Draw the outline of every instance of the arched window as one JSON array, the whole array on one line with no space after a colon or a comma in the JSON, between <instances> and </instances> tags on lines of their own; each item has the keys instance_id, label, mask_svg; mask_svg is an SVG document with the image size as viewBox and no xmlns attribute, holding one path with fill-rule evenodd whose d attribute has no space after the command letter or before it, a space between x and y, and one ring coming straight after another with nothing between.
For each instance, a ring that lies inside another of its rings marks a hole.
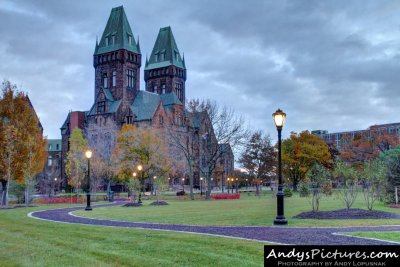
<instances>
[{"instance_id":1,"label":"arched window","mask_svg":"<svg viewBox=\"0 0 400 267\"><path fill-rule=\"evenodd\" d=\"M116 71L113 71L112 74L112 86L115 87L116 85Z\"/></svg>"},{"instance_id":2,"label":"arched window","mask_svg":"<svg viewBox=\"0 0 400 267\"><path fill-rule=\"evenodd\" d=\"M108 80L107 75L105 72L103 75L103 88L108 88Z\"/></svg>"}]
</instances>

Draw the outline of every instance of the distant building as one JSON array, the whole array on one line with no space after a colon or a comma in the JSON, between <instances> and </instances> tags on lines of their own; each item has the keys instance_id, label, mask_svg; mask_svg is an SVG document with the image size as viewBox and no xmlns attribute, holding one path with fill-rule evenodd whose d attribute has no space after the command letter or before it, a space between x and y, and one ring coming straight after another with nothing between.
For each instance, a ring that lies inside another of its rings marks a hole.
<instances>
[{"instance_id":1,"label":"distant building","mask_svg":"<svg viewBox=\"0 0 400 267\"><path fill-rule=\"evenodd\" d=\"M384 134L384 133L395 136L400 137L400 123L392 123L388 124L373 125L364 130L358 130L341 132L329 133L325 130L315 130L310 133L320 136L326 143L334 145L338 148L340 148L342 143L343 139L347 138L348 139L349 137L353 139L358 136L364 136L368 138L372 136L377 133L380 134Z\"/></svg>"},{"instance_id":2,"label":"distant building","mask_svg":"<svg viewBox=\"0 0 400 267\"><path fill-rule=\"evenodd\" d=\"M53 194L54 190L59 191L62 184L61 170L63 165L62 156L62 139L47 139L47 145L46 150L48 154L48 157L42 173L38 175L38 183L39 192L43 194L49 194L49 195Z\"/></svg>"}]
</instances>

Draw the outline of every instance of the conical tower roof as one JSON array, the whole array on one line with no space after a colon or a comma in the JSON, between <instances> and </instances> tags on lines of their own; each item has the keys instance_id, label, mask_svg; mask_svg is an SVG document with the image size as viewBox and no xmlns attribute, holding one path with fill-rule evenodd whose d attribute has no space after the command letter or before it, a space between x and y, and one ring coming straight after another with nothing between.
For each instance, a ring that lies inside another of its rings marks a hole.
<instances>
[{"instance_id":1,"label":"conical tower roof","mask_svg":"<svg viewBox=\"0 0 400 267\"><path fill-rule=\"evenodd\" d=\"M185 69L185 65L184 61L181 56L179 50L177 46L170 26L167 27L161 28L157 37L156 41L149 59L145 66L145 70L149 70L164 67L173 65L180 68Z\"/></svg>"},{"instance_id":2,"label":"conical tower roof","mask_svg":"<svg viewBox=\"0 0 400 267\"><path fill-rule=\"evenodd\" d=\"M94 54L95 55L112 52L120 49L124 49L132 52L140 54L140 49L138 45L135 41L132 31L125 13L123 6L118 6L120 7L113 8L110 15L99 44L96 46Z\"/></svg>"}]
</instances>

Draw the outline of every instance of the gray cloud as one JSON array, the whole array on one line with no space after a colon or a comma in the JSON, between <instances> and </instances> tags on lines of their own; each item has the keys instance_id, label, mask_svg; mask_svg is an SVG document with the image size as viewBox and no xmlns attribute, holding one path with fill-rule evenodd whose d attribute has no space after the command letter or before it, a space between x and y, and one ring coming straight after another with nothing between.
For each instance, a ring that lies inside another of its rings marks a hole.
<instances>
[{"instance_id":1,"label":"gray cloud","mask_svg":"<svg viewBox=\"0 0 400 267\"><path fill-rule=\"evenodd\" d=\"M143 56L150 53L160 27L171 25L180 50L184 52L188 69L187 94L190 98L210 98L233 107L247 118L255 129L265 130L274 136L275 131L271 115L279 106L289 114L284 132L318 129L336 131L367 128L369 125L399 121L399 54L400 4L396 1L221 1L170 1L152 0L144 2L122 1L135 36L139 35ZM87 110L92 105L94 70L91 63L96 36L100 37L107 21L111 8L121 4L102 1L5 1L0 4L0 30L2 37L0 44L0 77L9 79L28 92L45 128L45 132L51 139L60 137L59 129L69 110Z\"/></svg>"}]
</instances>

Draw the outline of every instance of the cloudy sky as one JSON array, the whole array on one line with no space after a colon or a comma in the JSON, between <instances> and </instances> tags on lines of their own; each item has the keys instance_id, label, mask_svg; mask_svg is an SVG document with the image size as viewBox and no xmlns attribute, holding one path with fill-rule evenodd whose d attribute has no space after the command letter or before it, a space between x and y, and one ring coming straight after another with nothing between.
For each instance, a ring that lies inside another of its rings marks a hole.
<instances>
[{"instance_id":1,"label":"cloudy sky","mask_svg":"<svg viewBox=\"0 0 400 267\"><path fill-rule=\"evenodd\" d=\"M284 132L320 129L325 129L331 132L366 128L371 125L400 121L400 1L288 1L194 0L98 1L17 1L1 0L0 5L0 78L9 80L28 93L44 127L45 134L50 138L60 138L60 128L69 110L88 110L93 103L94 87L94 72L92 57L97 36L101 37L112 7L123 5L135 37L139 36L143 58L150 53L160 27L171 26L180 51L184 52L188 74L186 89L188 98L210 98L221 104L230 106L246 117L253 129L263 130L274 136L276 132L271 115L279 107L287 113L287 122L284 127ZM145 85L142 79L141 88Z\"/></svg>"}]
</instances>

